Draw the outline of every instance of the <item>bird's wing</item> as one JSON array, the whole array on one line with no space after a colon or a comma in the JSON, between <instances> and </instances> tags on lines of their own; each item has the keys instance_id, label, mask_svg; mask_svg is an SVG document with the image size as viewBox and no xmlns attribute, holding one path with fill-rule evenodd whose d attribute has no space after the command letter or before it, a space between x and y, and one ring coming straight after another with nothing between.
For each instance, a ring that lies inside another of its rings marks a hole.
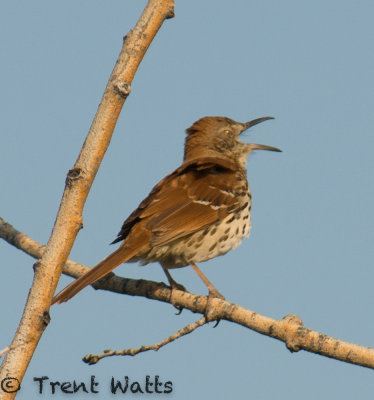
<instances>
[{"instance_id":1,"label":"bird's wing","mask_svg":"<svg viewBox=\"0 0 374 400\"><path fill-rule=\"evenodd\" d=\"M154 246L166 244L174 240L200 230L223 219L238 206L237 192L233 191L234 184L237 180L235 169L231 163L208 159L203 159L185 164L168 176L155 187L150 194L130 216L125 222L117 240L125 239L135 225L146 218L146 228L151 231L150 244ZM245 178L242 185L246 184Z\"/></svg>"}]
</instances>

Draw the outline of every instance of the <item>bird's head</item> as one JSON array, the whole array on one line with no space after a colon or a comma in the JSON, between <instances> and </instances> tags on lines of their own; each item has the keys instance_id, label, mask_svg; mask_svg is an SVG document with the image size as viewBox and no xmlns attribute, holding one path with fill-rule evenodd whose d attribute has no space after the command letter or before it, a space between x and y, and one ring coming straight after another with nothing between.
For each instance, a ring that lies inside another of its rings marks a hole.
<instances>
[{"instance_id":1,"label":"bird's head","mask_svg":"<svg viewBox=\"0 0 374 400\"><path fill-rule=\"evenodd\" d=\"M205 157L215 157L228 159L244 167L246 163L248 155L254 150L282 151L280 149L265 145L258 144L244 143L239 140L239 135L249 128L259 123L274 118L272 117L264 117L243 123L238 122L226 117L204 117L195 122L191 127L186 130L187 135L185 145L184 161Z\"/></svg>"}]
</instances>

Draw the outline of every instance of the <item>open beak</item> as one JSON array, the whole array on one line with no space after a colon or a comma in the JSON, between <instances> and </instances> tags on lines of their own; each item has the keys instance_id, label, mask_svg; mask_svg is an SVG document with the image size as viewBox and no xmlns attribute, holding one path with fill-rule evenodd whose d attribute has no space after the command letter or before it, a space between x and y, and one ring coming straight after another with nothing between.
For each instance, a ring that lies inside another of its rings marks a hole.
<instances>
[{"instance_id":1,"label":"open beak","mask_svg":"<svg viewBox=\"0 0 374 400\"><path fill-rule=\"evenodd\" d=\"M264 117L258 118L253 120L242 124L243 128L242 132L243 132L251 127L267 120L274 119L274 117L266 116L268 117ZM281 152L281 150L275 147L259 144L248 144L249 148L250 146L251 151L256 150L265 150L272 151Z\"/></svg>"}]
</instances>

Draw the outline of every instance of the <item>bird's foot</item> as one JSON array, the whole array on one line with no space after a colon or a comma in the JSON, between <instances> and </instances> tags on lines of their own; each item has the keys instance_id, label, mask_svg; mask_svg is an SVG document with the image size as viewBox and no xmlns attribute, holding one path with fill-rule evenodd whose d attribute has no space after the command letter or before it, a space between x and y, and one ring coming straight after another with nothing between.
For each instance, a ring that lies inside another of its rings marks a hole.
<instances>
[{"instance_id":1,"label":"bird's foot","mask_svg":"<svg viewBox=\"0 0 374 400\"><path fill-rule=\"evenodd\" d=\"M172 291L173 290L177 290L186 291L187 293L187 289L182 285L174 281L173 280L173 284L170 285Z\"/></svg>"},{"instance_id":2,"label":"bird's foot","mask_svg":"<svg viewBox=\"0 0 374 400\"><path fill-rule=\"evenodd\" d=\"M176 301L175 298L175 290L179 290L187 292L187 289L182 285L176 282L172 277L169 272L167 268L162 265L163 270L167 278L170 285L171 292L170 293L170 302L174 307L178 309L178 311L177 315L181 314L183 307L179 306Z\"/></svg>"},{"instance_id":3,"label":"bird's foot","mask_svg":"<svg viewBox=\"0 0 374 400\"><path fill-rule=\"evenodd\" d=\"M213 305L212 306L212 302L214 299L218 299L225 300L225 298L217 289L213 288L212 287L209 291L208 299L204 314L205 314L205 317L208 322L215 320L216 322L217 323L213 326L215 327L219 325L220 320L217 316L217 312Z\"/></svg>"},{"instance_id":4,"label":"bird's foot","mask_svg":"<svg viewBox=\"0 0 374 400\"><path fill-rule=\"evenodd\" d=\"M175 299L175 290L178 290L187 292L187 289L182 285L173 280L170 284L171 291L170 298L170 303L179 311L175 314L178 315L179 315L182 313L183 309L184 308L178 305L176 300Z\"/></svg>"}]
</instances>

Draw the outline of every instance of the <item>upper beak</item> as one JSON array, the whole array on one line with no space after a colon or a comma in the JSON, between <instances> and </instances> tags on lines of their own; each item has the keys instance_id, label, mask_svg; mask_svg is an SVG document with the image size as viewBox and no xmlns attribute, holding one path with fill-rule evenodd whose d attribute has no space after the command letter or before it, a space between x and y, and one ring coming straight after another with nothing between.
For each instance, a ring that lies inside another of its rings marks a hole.
<instances>
[{"instance_id":1,"label":"upper beak","mask_svg":"<svg viewBox=\"0 0 374 400\"><path fill-rule=\"evenodd\" d=\"M243 126L243 128L242 132L253 126L258 124L267 120L274 119L274 117L266 116L268 117L264 117L258 118L253 120L242 124Z\"/></svg>"}]
</instances>

